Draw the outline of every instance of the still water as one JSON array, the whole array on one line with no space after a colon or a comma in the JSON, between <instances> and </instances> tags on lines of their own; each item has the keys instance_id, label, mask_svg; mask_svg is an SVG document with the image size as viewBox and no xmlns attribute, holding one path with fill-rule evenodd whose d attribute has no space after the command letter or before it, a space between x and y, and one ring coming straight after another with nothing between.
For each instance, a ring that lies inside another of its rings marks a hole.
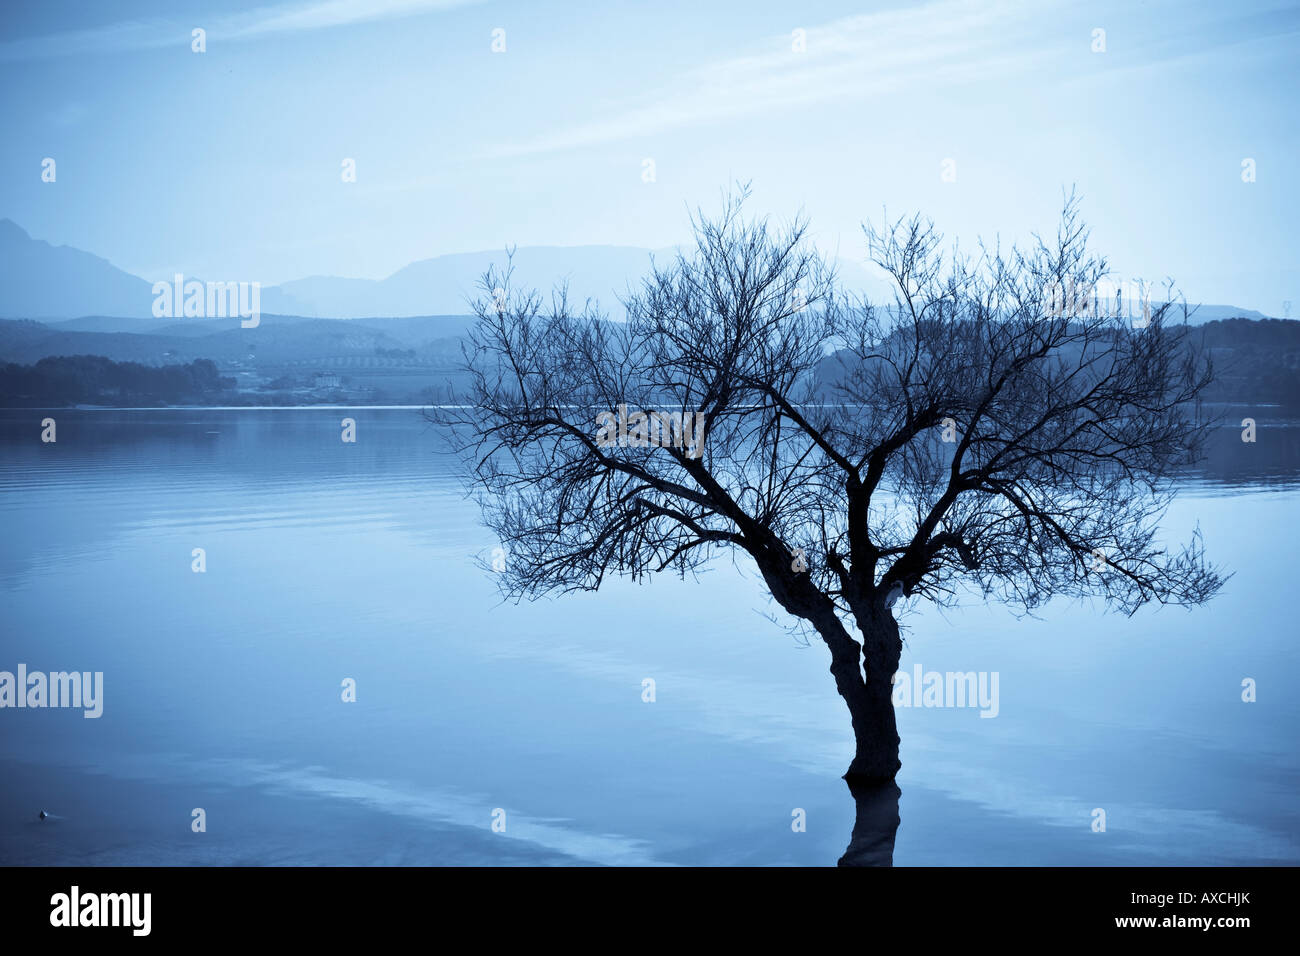
<instances>
[{"instance_id":1,"label":"still water","mask_svg":"<svg viewBox=\"0 0 1300 956\"><path fill-rule=\"evenodd\" d=\"M476 564L496 546L454 477L452 462L418 409L0 410L0 670L104 672L103 717L68 709L0 709L0 864L835 864L855 831L855 802L840 777L852 755L847 713L834 691L825 651L785 629L750 568L722 561L698 580L613 583L598 594L502 605L490 575ZM1211 557L1236 575L1207 608L1144 610L1127 619L1088 605L1058 604L1029 619L977 603L944 613L918 606L907 610L903 670L997 672L998 716L983 719L978 708L900 708L901 794L856 819L860 831L896 813L895 865L1300 863L1295 547L1300 487L1300 427L1262 415L1256 444L1224 427L1206 469L1188 477L1166 525L1180 539L1199 522ZM41 443L39 420L57 417L57 443ZM357 419L357 443L340 441L342 417ZM1257 702L1242 702L1243 679L1256 680ZM206 551L206 573L191 571L193 549ZM356 702L341 700L346 678L355 681ZM644 679L654 679L655 701L642 701ZM201 807L207 832L191 829Z\"/></svg>"}]
</instances>

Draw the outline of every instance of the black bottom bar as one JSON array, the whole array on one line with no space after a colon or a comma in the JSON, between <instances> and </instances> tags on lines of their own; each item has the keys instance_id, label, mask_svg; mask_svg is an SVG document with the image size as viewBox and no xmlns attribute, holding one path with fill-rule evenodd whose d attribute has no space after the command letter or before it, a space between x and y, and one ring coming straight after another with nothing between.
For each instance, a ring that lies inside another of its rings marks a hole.
<instances>
[{"instance_id":1,"label":"black bottom bar","mask_svg":"<svg viewBox=\"0 0 1300 956\"><path fill-rule=\"evenodd\" d=\"M754 869L626 870L266 868L43 868L1 871L0 922L7 943L35 935L50 940L75 934L78 944L137 938L181 942L286 940L334 943L351 938L373 942L402 934L456 930L495 938L504 933L586 935L600 928L659 938L665 946L695 925L742 936L770 931L777 922L811 930L834 923L862 932L864 942L887 928L928 941L950 939L981 943L999 939L1129 937L1149 941L1200 938L1228 945L1260 929L1282 930L1295 869L1150 868L1134 869Z\"/></svg>"}]
</instances>

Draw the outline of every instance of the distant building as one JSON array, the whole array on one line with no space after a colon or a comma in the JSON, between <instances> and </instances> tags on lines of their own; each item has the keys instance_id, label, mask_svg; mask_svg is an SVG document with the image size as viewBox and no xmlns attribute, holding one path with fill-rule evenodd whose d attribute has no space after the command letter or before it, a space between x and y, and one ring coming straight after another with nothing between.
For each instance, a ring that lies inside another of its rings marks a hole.
<instances>
[{"instance_id":1,"label":"distant building","mask_svg":"<svg viewBox=\"0 0 1300 956\"><path fill-rule=\"evenodd\" d=\"M315 387L319 389L324 388L338 388L340 384L340 380L338 375L334 373L320 373L315 376Z\"/></svg>"}]
</instances>

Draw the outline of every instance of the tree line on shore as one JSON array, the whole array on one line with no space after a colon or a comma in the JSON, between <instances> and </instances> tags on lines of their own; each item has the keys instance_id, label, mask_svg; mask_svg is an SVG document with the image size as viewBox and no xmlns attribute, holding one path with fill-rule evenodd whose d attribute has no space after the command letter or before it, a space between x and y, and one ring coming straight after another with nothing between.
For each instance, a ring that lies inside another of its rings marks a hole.
<instances>
[{"instance_id":1,"label":"tree line on shore","mask_svg":"<svg viewBox=\"0 0 1300 956\"><path fill-rule=\"evenodd\" d=\"M49 356L32 365L0 364L0 407L55 407L79 404L127 405L132 404L294 404L302 397L257 394L238 390L235 378L222 376L214 360L201 359L185 364L153 366L132 362L116 362L99 355ZM1215 377L1201 398L1205 401L1228 403L1260 403L1300 410L1300 321L1236 318L1209 322L1196 328L1192 340L1208 351L1215 364ZM433 403L447 400L446 372L418 395L421 400ZM835 376L833 361L822 372L828 380Z\"/></svg>"}]
</instances>

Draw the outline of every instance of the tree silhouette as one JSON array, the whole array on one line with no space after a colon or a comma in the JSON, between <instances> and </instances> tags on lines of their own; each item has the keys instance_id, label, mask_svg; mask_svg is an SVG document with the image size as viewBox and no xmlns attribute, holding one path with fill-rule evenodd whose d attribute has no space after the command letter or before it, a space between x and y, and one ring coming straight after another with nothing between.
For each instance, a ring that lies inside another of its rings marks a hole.
<instances>
[{"instance_id":1,"label":"tree silhouette","mask_svg":"<svg viewBox=\"0 0 1300 956\"><path fill-rule=\"evenodd\" d=\"M931 223L917 216L865 231L870 257L892 279L894 301L883 307L841 295L832 268L807 244L805 219L784 226L745 217L743 187L713 216L693 215L695 247L658 266L628 298L626 322L609 321L589 305L572 307L562 287L549 297L510 288L510 270L487 273L465 362L472 382L458 407L431 416L455 432L489 525L509 555L500 579L509 598L598 588L609 574L691 573L725 548L751 559L777 604L825 642L836 687L848 706L857 748L845 779L861 784L892 779L901 765L891 692L902 644L893 606L903 596L955 604L963 590L1031 611L1053 596L1095 596L1127 614L1148 602L1194 605L1211 598L1223 580L1205 561L1198 532L1186 546L1169 550L1156 538L1177 468L1197 458L1208 426L1192 418L1191 405L1211 376L1166 302L1136 323L1068 290L1092 290L1107 273L1106 260L1090 254L1074 195L1068 196L1056 236L1025 249L981 246L970 256L948 251ZM703 416L700 448L666 439L681 413ZM602 429L612 412L627 420L613 443Z\"/></svg>"}]
</instances>

